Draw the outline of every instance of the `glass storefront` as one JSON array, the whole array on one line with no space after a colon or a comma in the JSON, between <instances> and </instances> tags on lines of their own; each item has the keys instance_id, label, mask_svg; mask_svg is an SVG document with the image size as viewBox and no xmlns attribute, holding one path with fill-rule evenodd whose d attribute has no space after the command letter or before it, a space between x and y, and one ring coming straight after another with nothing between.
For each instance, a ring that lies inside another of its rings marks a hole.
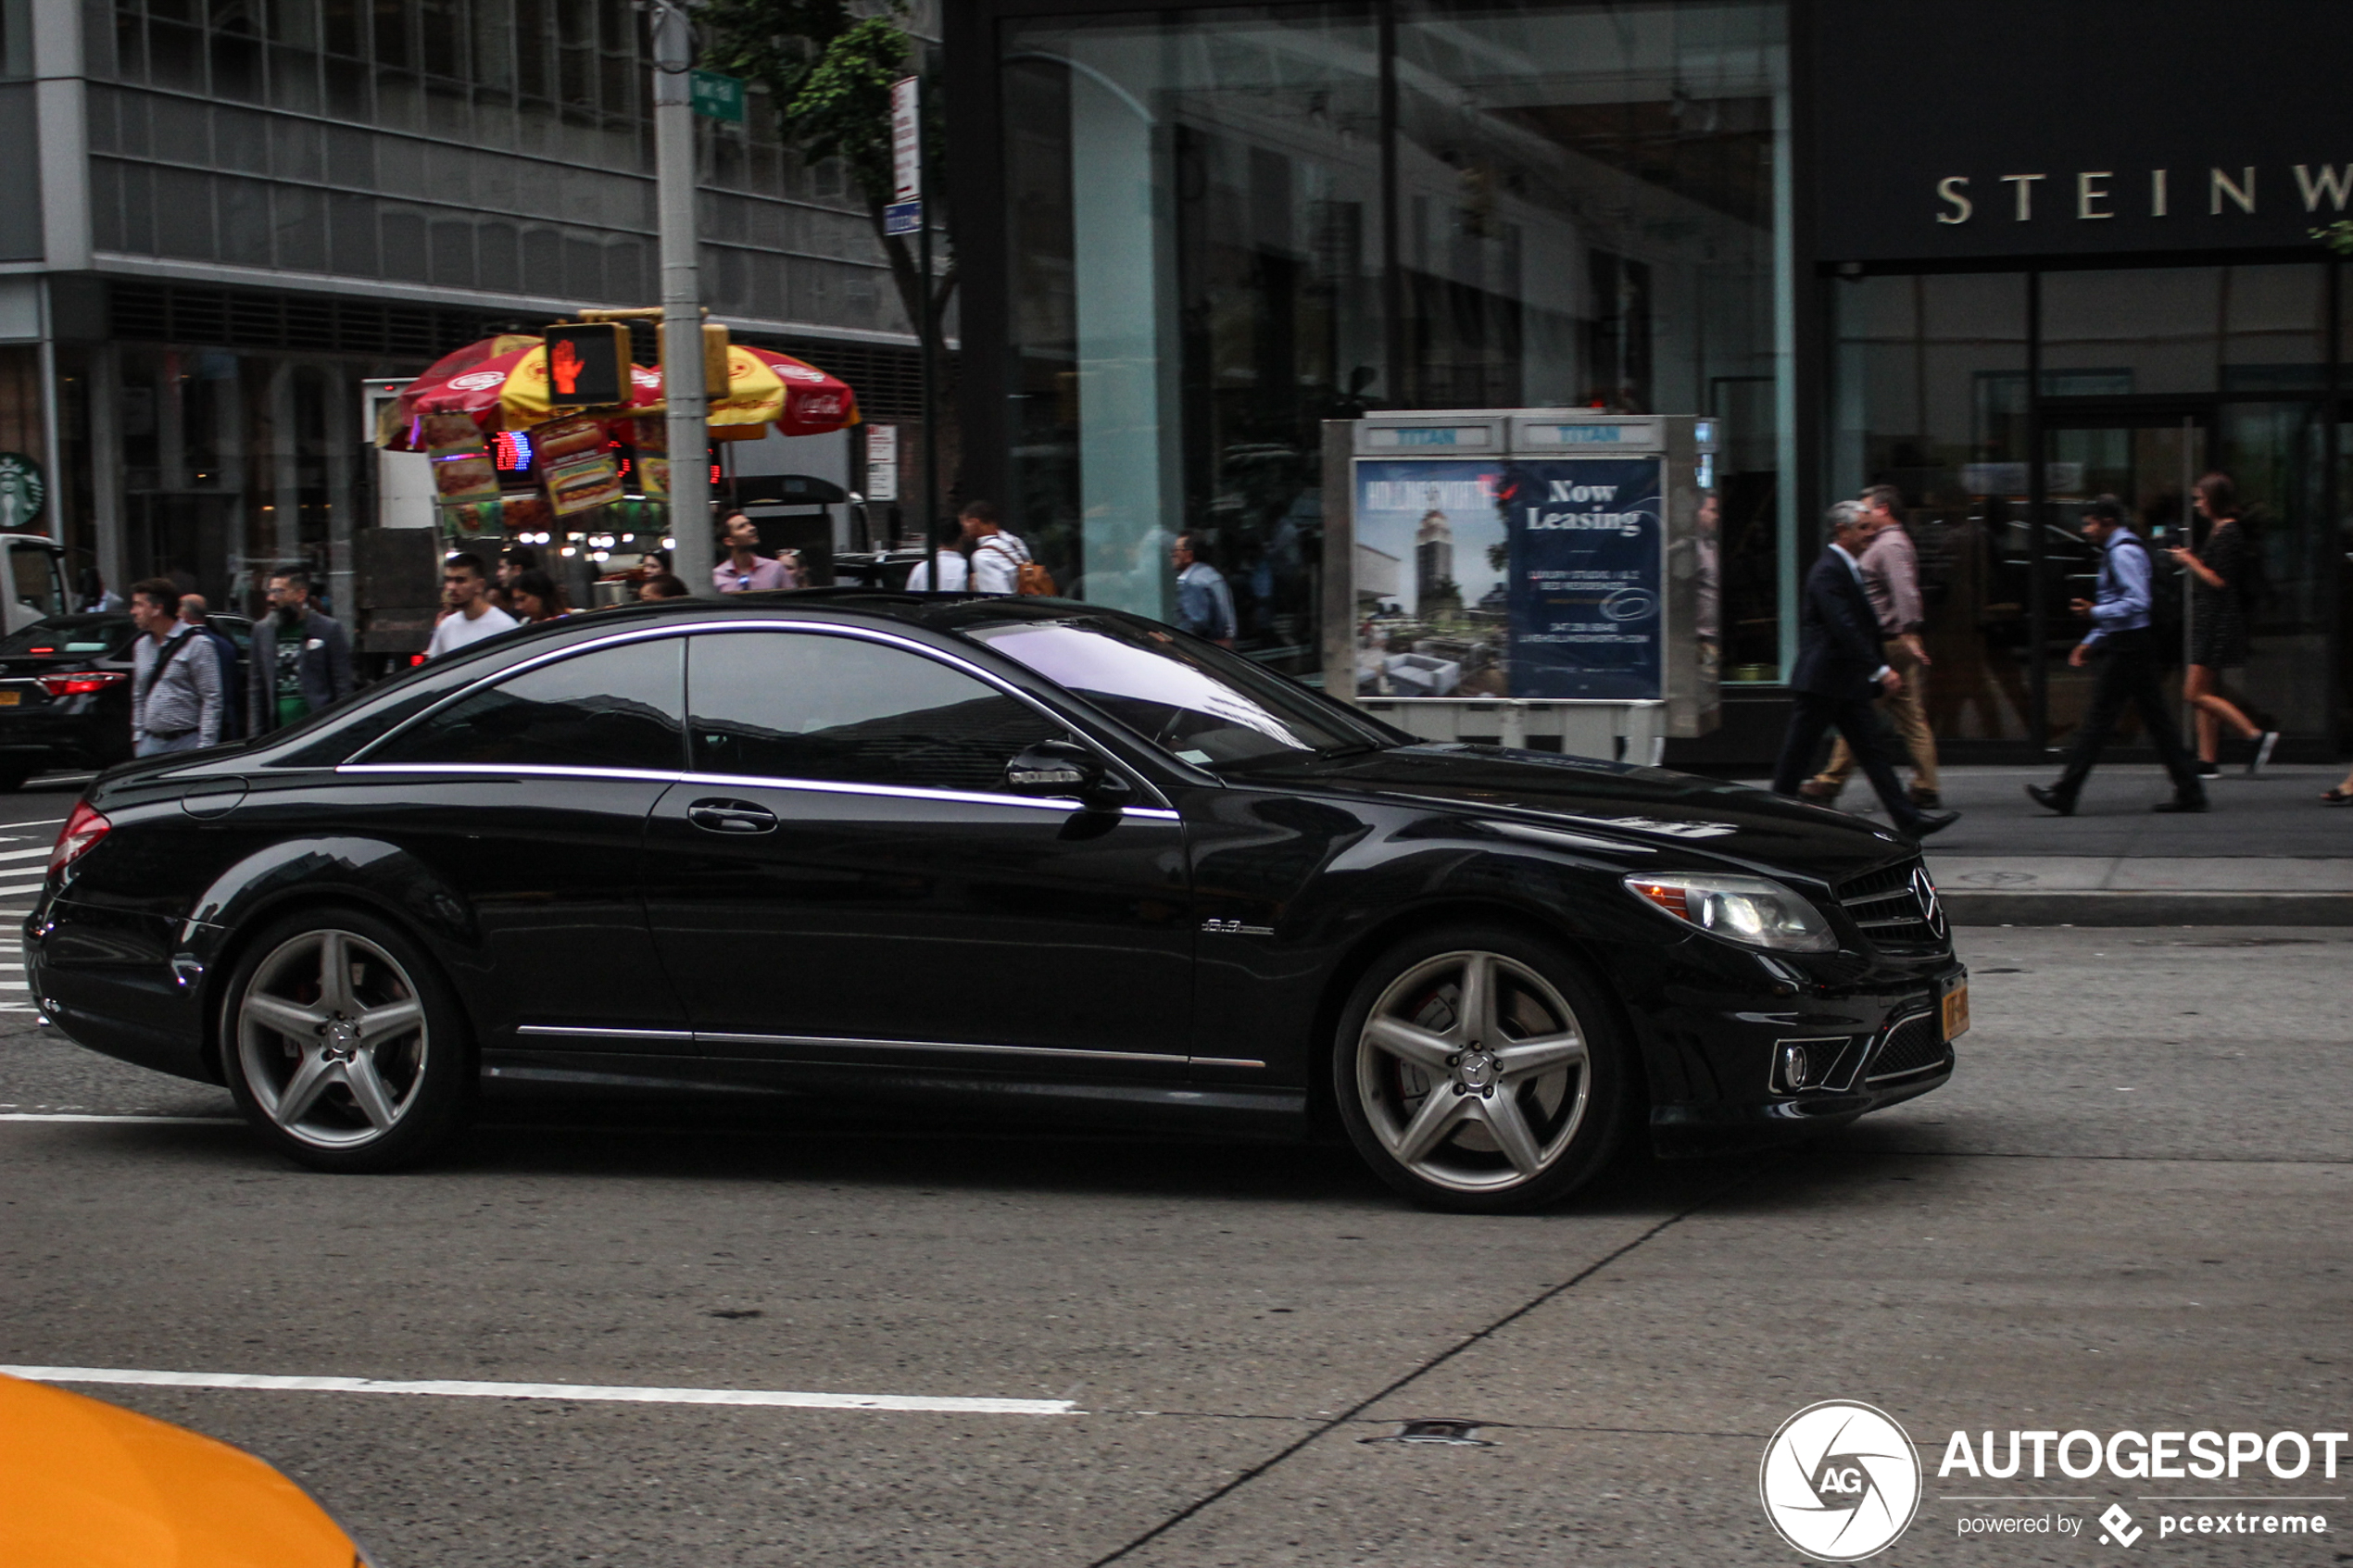
<instances>
[{"instance_id":1,"label":"glass storefront","mask_svg":"<svg viewBox=\"0 0 2353 1568\"><path fill-rule=\"evenodd\" d=\"M2334 553L2344 547L2329 513L2330 263L1871 276L1835 282L1831 494L1884 482L1901 489L1919 554L1929 617L1929 718L1940 737L2062 745L2081 721L2091 677L2065 661L2083 629L2068 602L2088 595L2096 561L2077 523L2082 504L2101 493L2120 496L2159 549L2205 533L2183 505L2186 487L2212 470L2232 476L2263 568L2251 591L2252 655L2232 682L2251 710L2296 738L2331 734ZM2160 572L2158 628L2180 636L2182 577L2168 562Z\"/></svg>"},{"instance_id":2,"label":"glass storefront","mask_svg":"<svg viewBox=\"0 0 2353 1568\"><path fill-rule=\"evenodd\" d=\"M1326 4L1007 21L999 36L1007 259L1008 512L1062 581L1083 597L1161 616L1169 611L1171 526L1194 533L1234 589L1244 652L1294 674L1317 671L1323 420L1395 408L1581 407L1717 416L1726 432L1721 486L1730 676L1776 680L1785 645L1780 476L1793 469L1786 17L1780 4Z\"/></svg>"}]
</instances>

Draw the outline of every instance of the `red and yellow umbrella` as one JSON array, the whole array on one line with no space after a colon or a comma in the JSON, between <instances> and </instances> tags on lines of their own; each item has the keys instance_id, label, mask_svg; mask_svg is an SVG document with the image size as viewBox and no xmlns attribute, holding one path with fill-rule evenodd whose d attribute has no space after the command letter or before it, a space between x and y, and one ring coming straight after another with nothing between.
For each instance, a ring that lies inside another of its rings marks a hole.
<instances>
[{"instance_id":1,"label":"red and yellow umbrella","mask_svg":"<svg viewBox=\"0 0 2353 1568\"><path fill-rule=\"evenodd\" d=\"M419 450L419 420L430 415L463 415L484 433L526 430L557 416L549 402L548 374L544 343L537 335L507 334L474 345L447 357L405 388L386 408L377 444L391 450ZM633 363L627 408L642 412L660 401L660 373Z\"/></svg>"},{"instance_id":2,"label":"red and yellow umbrella","mask_svg":"<svg viewBox=\"0 0 2353 1568\"><path fill-rule=\"evenodd\" d=\"M861 422L854 392L846 383L790 356L738 344L729 346L730 390L727 396L709 408L710 436L714 441L761 439L771 423L787 436L828 433ZM658 400L661 370L648 371Z\"/></svg>"}]
</instances>

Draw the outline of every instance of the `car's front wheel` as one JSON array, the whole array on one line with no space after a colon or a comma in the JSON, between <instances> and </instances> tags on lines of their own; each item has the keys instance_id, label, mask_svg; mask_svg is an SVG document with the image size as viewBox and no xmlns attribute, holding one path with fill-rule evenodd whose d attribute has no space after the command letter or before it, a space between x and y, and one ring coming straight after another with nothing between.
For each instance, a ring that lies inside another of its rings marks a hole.
<instances>
[{"instance_id":1,"label":"car's front wheel","mask_svg":"<svg viewBox=\"0 0 2353 1568\"><path fill-rule=\"evenodd\" d=\"M292 915L271 925L248 947L224 992L221 1043L223 1073L242 1112L268 1141L298 1161L320 1170L356 1173L388 1171L423 1159L462 1127L473 1103L473 1072L462 1011L428 956L405 933L361 910L332 909Z\"/></svg>"},{"instance_id":2,"label":"car's front wheel","mask_svg":"<svg viewBox=\"0 0 2353 1568\"><path fill-rule=\"evenodd\" d=\"M1562 1198L1606 1163L1616 1142L1632 1068L1616 1016L1571 960L1552 946L1507 927L1456 926L1409 939L1390 949L1362 976L1342 1016L1333 1057L1334 1086L1343 1121L1358 1151L1392 1187L1428 1206L1469 1212L1503 1212L1533 1208Z\"/></svg>"}]
</instances>

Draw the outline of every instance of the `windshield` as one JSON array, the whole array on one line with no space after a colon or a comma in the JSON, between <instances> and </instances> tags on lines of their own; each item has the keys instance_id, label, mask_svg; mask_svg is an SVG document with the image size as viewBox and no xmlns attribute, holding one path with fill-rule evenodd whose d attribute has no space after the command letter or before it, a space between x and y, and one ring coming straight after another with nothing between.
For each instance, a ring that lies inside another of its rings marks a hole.
<instances>
[{"instance_id":1,"label":"windshield","mask_svg":"<svg viewBox=\"0 0 2353 1568\"><path fill-rule=\"evenodd\" d=\"M136 624L125 614L91 614L57 617L26 627L0 641L0 657L117 657L137 635Z\"/></svg>"},{"instance_id":2,"label":"windshield","mask_svg":"<svg viewBox=\"0 0 2353 1568\"><path fill-rule=\"evenodd\" d=\"M1189 762L1215 769L1262 759L1361 751L1386 744L1385 736L1283 678L1206 644L1144 622L1109 616L1075 616L1063 621L1006 623L969 630L967 634L1107 711L1158 746Z\"/></svg>"}]
</instances>

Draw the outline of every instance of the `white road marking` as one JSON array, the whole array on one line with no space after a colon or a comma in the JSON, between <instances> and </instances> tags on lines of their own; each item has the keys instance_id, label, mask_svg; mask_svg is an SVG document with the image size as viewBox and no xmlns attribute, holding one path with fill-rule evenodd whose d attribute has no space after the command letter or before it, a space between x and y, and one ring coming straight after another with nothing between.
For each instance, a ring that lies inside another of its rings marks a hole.
<instances>
[{"instance_id":1,"label":"white road marking","mask_svg":"<svg viewBox=\"0 0 2353 1568\"><path fill-rule=\"evenodd\" d=\"M27 884L13 884L0 886L0 896L39 892L45 884L42 880Z\"/></svg>"},{"instance_id":2,"label":"white road marking","mask_svg":"<svg viewBox=\"0 0 2353 1568\"><path fill-rule=\"evenodd\" d=\"M134 1124L211 1124L242 1125L242 1119L234 1116L220 1117L53 1112L0 1112L0 1123L130 1123ZM36 1010L27 1007L0 1010L31 1011Z\"/></svg>"},{"instance_id":3,"label":"white road marking","mask_svg":"<svg viewBox=\"0 0 2353 1568\"><path fill-rule=\"evenodd\" d=\"M36 847L19 850L0 851L0 861L24 859L54 853L54 847Z\"/></svg>"},{"instance_id":4,"label":"white road marking","mask_svg":"<svg viewBox=\"0 0 2353 1568\"><path fill-rule=\"evenodd\" d=\"M1079 1413L1071 1400L847 1394L819 1392L434 1380L398 1381L350 1377L184 1373L112 1369L0 1365L0 1373L41 1382L98 1385L425 1395L446 1397L798 1408L920 1412L1056 1415Z\"/></svg>"}]
</instances>

